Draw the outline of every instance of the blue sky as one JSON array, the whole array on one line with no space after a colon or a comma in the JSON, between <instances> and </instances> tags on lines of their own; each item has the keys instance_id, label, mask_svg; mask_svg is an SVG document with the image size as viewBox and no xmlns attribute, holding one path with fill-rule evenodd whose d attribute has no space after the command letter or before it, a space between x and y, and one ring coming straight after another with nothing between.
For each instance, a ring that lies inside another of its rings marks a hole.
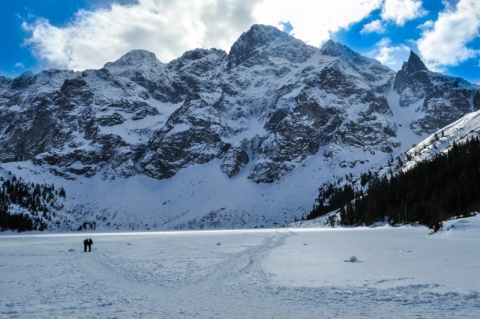
<instances>
[{"instance_id":1,"label":"blue sky","mask_svg":"<svg viewBox=\"0 0 480 319\"><path fill-rule=\"evenodd\" d=\"M186 0L182 1L154 0L0 0L0 75L14 77L28 70L35 72L50 68L65 68L79 70L90 68L101 68L106 62L113 61L132 49L144 49L154 52L162 62L168 62L188 50L196 48L219 48L228 51L233 42L254 23L260 23L273 25L314 46L320 46L330 38L347 45L357 52L376 59L395 70L399 69L412 50L418 54L431 70L462 77L474 83L480 83L480 0L348 0L337 1L325 0L301 0L291 1L265 0Z\"/></svg>"}]
</instances>

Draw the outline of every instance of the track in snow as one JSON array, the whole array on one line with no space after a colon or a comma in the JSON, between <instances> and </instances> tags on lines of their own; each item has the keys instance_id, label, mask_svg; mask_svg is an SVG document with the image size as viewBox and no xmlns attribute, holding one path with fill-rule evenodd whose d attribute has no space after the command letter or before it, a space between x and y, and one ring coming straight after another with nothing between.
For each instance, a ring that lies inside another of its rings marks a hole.
<instances>
[{"instance_id":1,"label":"track in snow","mask_svg":"<svg viewBox=\"0 0 480 319\"><path fill-rule=\"evenodd\" d=\"M393 318L474 318L480 311L480 297L476 291L469 294L452 292L446 293L432 292L432 284L408 284L382 289L368 282L362 286L329 285L297 286L283 283L275 269L280 265L275 265L269 257L283 247L291 245L295 236L303 236L300 240L316 242L316 232L305 233L285 230L269 231L191 232L147 234L130 234L92 235L94 243L92 253L83 253L82 238L77 235L47 236L0 236L0 271L4 274L0 280L1 291L0 318L244 318L356 318L360 317ZM310 271L299 260L291 272ZM376 284L385 280L379 277Z\"/></svg>"}]
</instances>

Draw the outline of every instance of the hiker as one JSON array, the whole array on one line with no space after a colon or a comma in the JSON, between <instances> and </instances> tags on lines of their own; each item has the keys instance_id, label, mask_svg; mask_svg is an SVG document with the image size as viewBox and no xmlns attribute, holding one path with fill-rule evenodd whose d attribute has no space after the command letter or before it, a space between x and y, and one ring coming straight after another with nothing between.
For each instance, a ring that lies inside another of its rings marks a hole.
<instances>
[{"instance_id":1,"label":"hiker","mask_svg":"<svg viewBox=\"0 0 480 319\"><path fill-rule=\"evenodd\" d=\"M91 247L93 243L92 239L90 237L87 241L88 249L89 252L91 252Z\"/></svg>"},{"instance_id":2,"label":"hiker","mask_svg":"<svg viewBox=\"0 0 480 319\"><path fill-rule=\"evenodd\" d=\"M88 241L89 240L85 238L83 242L84 244L84 252L87 252Z\"/></svg>"}]
</instances>

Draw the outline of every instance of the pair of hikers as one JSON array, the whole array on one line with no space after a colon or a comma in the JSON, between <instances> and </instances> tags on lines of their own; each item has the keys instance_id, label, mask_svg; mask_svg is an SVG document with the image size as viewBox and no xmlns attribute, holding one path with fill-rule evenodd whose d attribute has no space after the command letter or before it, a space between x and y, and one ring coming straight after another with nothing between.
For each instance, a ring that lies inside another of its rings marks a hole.
<instances>
[{"instance_id":1,"label":"pair of hikers","mask_svg":"<svg viewBox=\"0 0 480 319\"><path fill-rule=\"evenodd\" d=\"M84 244L84 252L87 252L87 248L88 246L88 251L91 252L91 246L93 243L92 239L90 238L86 239L85 238L83 242Z\"/></svg>"}]
</instances>

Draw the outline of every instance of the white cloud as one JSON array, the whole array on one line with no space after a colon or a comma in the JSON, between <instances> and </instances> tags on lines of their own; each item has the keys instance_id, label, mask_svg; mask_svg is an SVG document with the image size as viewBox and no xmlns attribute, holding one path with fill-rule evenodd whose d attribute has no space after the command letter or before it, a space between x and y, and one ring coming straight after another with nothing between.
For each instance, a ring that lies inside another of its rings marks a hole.
<instances>
[{"instance_id":1,"label":"white cloud","mask_svg":"<svg viewBox=\"0 0 480 319\"><path fill-rule=\"evenodd\" d=\"M300 0L294 1L260 0L197 0L193 1L139 0L138 4L124 6L116 5L90 12L80 10L68 25L54 26L47 20L39 18L33 23L24 23L24 29L31 32L31 36L27 41L36 55L50 67L58 67L78 70L102 67L106 62L113 61L132 49L144 49L154 52L161 61L166 62L178 57L185 51L199 47L204 48L216 47L228 51L235 40L254 23L271 24L283 29L280 23L288 21L293 26L292 35L312 45L318 46L329 38L330 34L361 20L382 5L382 0L345 0L334 2L327 0Z\"/></svg>"},{"instance_id":2,"label":"white cloud","mask_svg":"<svg viewBox=\"0 0 480 319\"><path fill-rule=\"evenodd\" d=\"M346 28L353 23L360 21L367 16L374 10L380 8L383 0L344 0L340 1L322 0L301 0L291 1L263 0L253 11L257 22L265 24L278 25L280 21L289 21L293 28L291 32L294 36L314 46L318 46L330 38L330 34L335 32L342 28Z\"/></svg>"},{"instance_id":3,"label":"white cloud","mask_svg":"<svg viewBox=\"0 0 480 319\"><path fill-rule=\"evenodd\" d=\"M424 16L428 13L427 11L422 8L422 1L414 0L386 0L382 9L381 16L383 20L390 20L394 21L397 25L402 26L408 21Z\"/></svg>"},{"instance_id":4,"label":"white cloud","mask_svg":"<svg viewBox=\"0 0 480 319\"><path fill-rule=\"evenodd\" d=\"M431 28L425 30L421 38L417 43L420 53L428 66L433 69L439 70L444 66L455 66L466 60L479 56L480 51L468 48L468 44L474 40L479 38L480 20L480 2L477 0L460 0L456 7L450 7L441 13Z\"/></svg>"},{"instance_id":5,"label":"white cloud","mask_svg":"<svg viewBox=\"0 0 480 319\"><path fill-rule=\"evenodd\" d=\"M404 61L408 60L409 54L411 50L409 47L403 44L399 45L393 46L390 39L384 38L377 43L377 50L368 54L382 63L382 64L387 66L396 71L401 69Z\"/></svg>"},{"instance_id":6,"label":"white cloud","mask_svg":"<svg viewBox=\"0 0 480 319\"><path fill-rule=\"evenodd\" d=\"M460 0L441 0L442 4L445 8L445 10L454 10L456 5L459 1Z\"/></svg>"},{"instance_id":7,"label":"white cloud","mask_svg":"<svg viewBox=\"0 0 480 319\"><path fill-rule=\"evenodd\" d=\"M373 33L377 33L381 34L386 32L386 29L381 20L375 20L365 25L364 26L360 32L362 34Z\"/></svg>"},{"instance_id":8,"label":"white cloud","mask_svg":"<svg viewBox=\"0 0 480 319\"><path fill-rule=\"evenodd\" d=\"M422 24L416 27L419 29L422 30L428 30L432 29L434 25L434 21L430 20L427 21Z\"/></svg>"},{"instance_id":9,"label":"white cloud","mask_svg":"<svg viewBox=\"0 0 480 319\"><path fill-rule=\"evenodd\" d=\"M33 48L33 52L50 66L67 68L77 70L102 67L106 62L113 61L132 49L144 49L154 52L161 61L166 62L178 57L186 51L200 47L205 48L215 47L228 50L235 39L255 22L251 14L251 7L260 0L232 1L212 0L179 1L140 0L138 4L126 6L114 5L109 8L99 9L93 12L79 11L68 25L61 27L55 26L45 19L38 19L32 24L24 23L24 28L32 33L27 41Z\"/></svg>"},{"instance_id":10,"label":"white cloud","mask_svg":"<svg viewBox=\"0 0 480 319\"><path fill-rule=\"evenodd\" d=\"M15 63L14 67L20 69L24 69L25 67L23 63L22 62L19 62Z\"/></svg>"}]
</instances>

